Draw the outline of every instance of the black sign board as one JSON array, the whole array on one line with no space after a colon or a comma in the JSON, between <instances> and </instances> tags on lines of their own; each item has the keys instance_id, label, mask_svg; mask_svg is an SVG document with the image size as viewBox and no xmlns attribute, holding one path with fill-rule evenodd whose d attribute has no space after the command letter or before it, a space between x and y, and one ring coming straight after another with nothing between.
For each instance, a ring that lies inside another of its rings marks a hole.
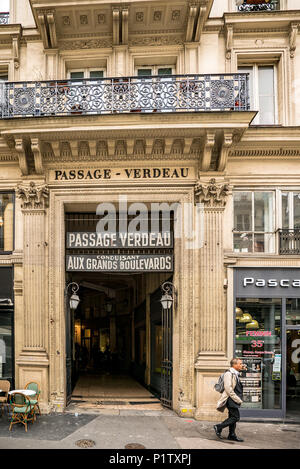
<instances>
[{"instance_id":1,"label":"black sign board","mask_svg":"<svg viewBox=\"0 0 300 469\"><path fill-rule=\"evenodd\" d=\"M173 272L173 254L133 255L73 255L66 255L66 268L67 272L75 271L90 272L152 272Z\"/></svg>"},{"instance_id":2,"label":"black sign board","mask_svg":"<svg viewBox=\"0 0 300 469\"><path fill-rule=\"evenodd\" d=\"M235 270L235 283L236 297L252 297L259 298L263 297L268 298L280 298L284 297L293 298L300 298L300 269L284 268L271 268L267 269L263 268L255 268L251 269L239 268Z\"/></svg>"},{"instance_id":3,"label":"black sign board","mask_svg":"<svg viewBox=\"0 0 300 469\"><path fill-rule=\"evenodd\" d=\"M68 232L67 234L66 245L67 249L92 249L115 248L121 249L124 248L128 249L129 248L145 249L154 248L173 248L173 234L170 232L139 232L131 233L126 232L122 233L120 232L116 233L90 232Z\"/></svg>"},{"instance_id":4,"label":"black sign board","mask_svg":"<svg viewBox=\"0 0 300 469\"><path fill-rule=\"evenodd\" d=\"M10 267L0 267L0 300L10 299L13 303L13 269Z\"/></svg>"}]
</instances>

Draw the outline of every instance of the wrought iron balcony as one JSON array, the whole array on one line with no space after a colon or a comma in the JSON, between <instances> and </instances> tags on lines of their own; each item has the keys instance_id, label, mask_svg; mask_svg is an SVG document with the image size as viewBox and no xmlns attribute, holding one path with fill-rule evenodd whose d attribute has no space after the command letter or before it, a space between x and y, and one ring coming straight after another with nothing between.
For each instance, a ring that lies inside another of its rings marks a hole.
<instances>
[{"instance_id":1,"label":"wrought iron balcony","mask_svg":"<svg viewBox=\"0 0 300 469\"><path fill-rule=\"evenodd\" d=\"M5 25L9 23L9 13L7 12L3 12L1 13L0 14L0 25Z\"/></svg>"},{"instance_id":2,"label":"wrought iron balcony","mask_svg":"<svg viewBox=\"0 0 300 469\"><path fill-rule=\"evenodd\" d=\"M50 81L28 82L7 82L2 84L0 115L3 118L10 118L81 115L95 115L121 113L157 113L233 111L250 111L249 97L248 74L238 74L200 75L173 75L142 77L110 78Z\"/></svg>"},{"instance_id":3,"label":"wrought iron balcony","mask_svg":"<svg viewBox=\"0 0 300 469\"><path fill-rule=\"evenodd\" d=\"M281 229L283 230L279 230L279 254L284 255L300 255L300 229L292 229L294 230L286 229Z\"/></svg>"},{"instance_id":4,"label":"wrought iron balcony","mask_svg":"<svg viewBox=\"0 0 300 469\"><path fill-rule=\"evenodd\" d=\"M238 10L243 12L260 11L271 11L278 10L279 8L279 0L236 0Z\"/></svg>"}]
</instances>

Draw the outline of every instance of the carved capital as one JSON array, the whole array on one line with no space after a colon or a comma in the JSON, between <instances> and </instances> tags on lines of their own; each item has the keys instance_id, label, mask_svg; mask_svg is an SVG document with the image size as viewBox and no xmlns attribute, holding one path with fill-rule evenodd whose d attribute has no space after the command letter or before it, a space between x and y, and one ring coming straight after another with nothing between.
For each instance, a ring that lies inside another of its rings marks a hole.
<instances>
[{"instance_id":1,"label":"carved capital","mask_svg":"<svg viewBox=\"0 0 300 469\"><path fill-rule=\"evenodd\" d=\"M22 209L30 211L33 210L44 210L48 207L49 191L48 186L42 184L38 185L31 181L29 185L21 184L17 187L16 191L16 195L23 201L22 205Z\"/></svg>"},{"instance_id":2,"label":"carved capital","mask_svg":"<svg viewBox=\"0 0 300 469\"><path fill-rule=\"evenodd\" d=\"M203 204L207 208L224 208L226 204L228 195L230 191L229 184L225 183L217 183L216 179L212 178L208 183L204 184L200 183L196 184L195 189L195 197L197 202Z\"/></svg>"}]
</instances>

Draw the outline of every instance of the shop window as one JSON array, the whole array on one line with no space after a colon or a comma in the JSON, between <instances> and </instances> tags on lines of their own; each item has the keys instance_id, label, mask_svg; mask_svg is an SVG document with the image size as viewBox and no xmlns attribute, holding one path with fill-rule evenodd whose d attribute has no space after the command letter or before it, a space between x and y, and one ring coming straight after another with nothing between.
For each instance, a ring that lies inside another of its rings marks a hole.
<instances>
[{"instance_id":1,"label":"shop window","mask_svg":"<svg viewBox=\"0 0 300 469\"><path fill-rule=\"evenodd\" d=\"M244 299L237 299L236 304L236 323L235 356L242 358L245 368L241 375L241 379L244 387L243 401L244 399L243 408L258 409L281 409L282 355L281 322L281 299L265 299L248 298Z\"/></svg>"},{"instance_id":2,"label":"shop window","mask_svg":"<svg viewBox=\"0 0 300 469\"><path fill-rule=\"evenodd\" d=\"M277 124L277 113L276 84L276 69L274 65L263 65L253 64L250 66L239 66L238 71L242 73L249 73L250 101L250 107L254 110L258 110L258 114L252 122L255 125L272 125Z\"/></svg>"},{"instance_id":3,"label":"shop window","mask_svg":"<svg viewBox=\"0 0 300 469\"><path fill-rule=\"evenodd\" d=\"M13 195L6 193L0 193L0 252L9 252L13 251L14 229L14 210Z\"/></svg>"},{"instance_id":4,"label":"shop window","mask_svg":"<svg viewBox=\"0 0 300 469\"><path fill-rule=\"evenodd\" d=\"M13 327L12 314L7 312L0 311L0 379L7 379L11 380L13 375L13 348L12 333Z\"/></svg>"},{"instance_id":5,"label":"shop window","mask_svg":"<svg viewBox=\"0 0 300 469\"><path fill-rule=\"evenodd\" d=\"M233 236L234 252L249 253L255 253L260 252L269 253L274 252L274 194L271 192L234 192L234 225Z\"/></svg>"},{"instance_id":6,"label":"shop window","mask_svg":"<svg viewBox=\"0 0 300 469\"><path fill-rule=\"evenodd\" d=\"M286 302L286 322L288 326L292 326L297 325L295 326L300 326L300 300L299 298L295 298L293 299L287 299ZM299 346L300 344L300 339L299 341Z\"/></svg>"}]
</instances>

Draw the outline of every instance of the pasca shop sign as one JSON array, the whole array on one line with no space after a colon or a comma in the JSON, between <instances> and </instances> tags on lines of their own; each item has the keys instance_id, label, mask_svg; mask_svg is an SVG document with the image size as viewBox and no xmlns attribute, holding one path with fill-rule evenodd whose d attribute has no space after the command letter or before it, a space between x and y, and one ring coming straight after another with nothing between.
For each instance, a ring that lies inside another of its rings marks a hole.
<instances>
[{"instance_id":1,"label":"pasca shop sign","mask_svg":"<svg viewBox=\"0 0 300 469\"><path fill-rule=\"evenodd\" d=\"M254 269L238 268L235 271L235 289L237 297L254 297L258 298L263 297L275 298L286 297L299 297L300 293L300 269L282 268L271 268L267 269L259 268Z\"/></svg>"}]
</instances>

